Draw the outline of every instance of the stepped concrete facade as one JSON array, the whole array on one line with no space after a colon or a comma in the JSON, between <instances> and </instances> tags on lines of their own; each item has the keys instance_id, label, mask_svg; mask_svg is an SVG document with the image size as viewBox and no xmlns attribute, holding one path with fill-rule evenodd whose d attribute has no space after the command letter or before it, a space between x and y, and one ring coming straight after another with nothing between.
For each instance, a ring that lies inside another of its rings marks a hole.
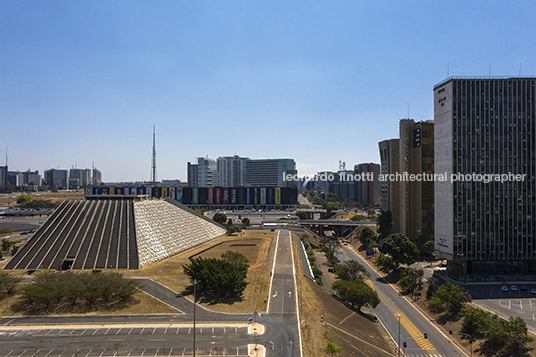
<instances>
[{"instance_id":1,"label":"stepped concrete facade","mask_svg":"<svg viewBox=\"0 0 536 357\"><path fill-rule=\"evenodd\" d=\"M171 256L226 234L225 228L174 200L147 199L137 196L93 196L81 201L64 201L56 211L22 247L4 269L138 269L143 266Z\"/></svg>"}]
</instances>

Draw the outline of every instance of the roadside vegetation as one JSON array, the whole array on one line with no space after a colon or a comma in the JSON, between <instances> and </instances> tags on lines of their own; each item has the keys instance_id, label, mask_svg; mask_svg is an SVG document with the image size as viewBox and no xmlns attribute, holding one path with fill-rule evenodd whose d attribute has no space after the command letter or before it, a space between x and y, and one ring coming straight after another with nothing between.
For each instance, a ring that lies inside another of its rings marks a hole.
<instances>
[{"instance_id":1,"label":"roadside vegetation","mask_svg":"<svg viewBox=\"0 0 536 357\"><path fill-rule=\"evenodd\" d=\"M113 272L91 273L87 272L75 273L71 272L59 273L52 271L44 271L36 274L32 282L19 289L20 298L16 304L12 307L14 311L22 311L27 314L45 314L59 312L80 311L82 306L87 312L99 309L108 309L122 307L129 303L134 295L142 286L135 280L125 279L121 274Z\"/></svg>"},{"instance_id":2,"label":"roadside vegetation","mask_svg":"<svg viewBox=\"0 0 536 357\"><path fill-rule=\"evenodd\" d=\"M230 235L236 232L241 232L240 228L236 226L234 226L231 218L227 218L227 216L223 213L218 212L214 214L213 219L215 222L220 224L226 227L227 231L227 235Z\"/></svg>"}]
</instances>

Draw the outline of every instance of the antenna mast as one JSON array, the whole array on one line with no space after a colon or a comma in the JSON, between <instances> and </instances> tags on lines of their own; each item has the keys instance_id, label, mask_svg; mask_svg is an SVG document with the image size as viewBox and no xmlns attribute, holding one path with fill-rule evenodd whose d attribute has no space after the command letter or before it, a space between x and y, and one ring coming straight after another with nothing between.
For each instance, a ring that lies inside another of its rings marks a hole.
<instances>
[{"instance_id":1,"label":"antenna mast","mask_svg":"<svg viewBox=\"0 0 536 357\"><path fill-rule=\"evenodd\" d=\"M155 126L153 123L153 144L152 155L151 174L151 178L153 183L157 182L156 181L156 155L155 136Z\"/></svg>"}]
</instances>

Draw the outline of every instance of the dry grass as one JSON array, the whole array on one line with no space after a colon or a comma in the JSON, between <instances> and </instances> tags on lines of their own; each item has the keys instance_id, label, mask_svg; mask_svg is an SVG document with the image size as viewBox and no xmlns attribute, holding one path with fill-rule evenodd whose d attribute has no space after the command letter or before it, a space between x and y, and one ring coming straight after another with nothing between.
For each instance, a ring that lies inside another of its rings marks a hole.
<instances>
[{"instance_id":1,"label":"dry grass","mask_svg":"<svg viewBox=\"0 0 536 357\"><path fill-rule=\"evenodd\" d=\"M49 200L55 203L60 203L66 200L82 200L84 194L84 190L78 190L74 191L70 191L48 192L16 193L10 197L0 197L0 205L4 205L8 204L14 206L16 203L17 196L23 194L31 194L34 200Z\"/></svg>"},{"instance_id":2,"label":"dry grass","mask_svg":"<svg viewBox=\"0 0 536 357\"><path fill-rule=\"evenodd\" d=\"M149 277L193 300L193 294L189 278L184 274L182 266L189 263L189 257L220 257L221 253L230 250L244 254L249 261L250 266L246 279L249 283L240 299L228 299L210 300L198 297L199 303L215 311L234 313L242 313L267 310L265 300L268 294L270 279L269 268L266 264L270 258L269 251L275 232L263 230L247 230L231 236L223 236L159 262L154 263L135 271L120 271L127 276Z\"/></svg>"},{"instance_id":3,"label":"dry grass","mask_svg":"<svg viewBox=\"0 0 536 357\"><path fill-rule=\"evenodd\" d=\"M330 341L343 348L338 356L357 357L390 356L394 346L384 330L378 323L374 323L361 314L351 309L326 290L320 287L310 280L304 277L300 260L296 259L296 271L300 312L303 352L304 357L314 357L325 354L326 345ZM297 247L293 240L295 258L297 255Z\"/></svg>"},{"instance_id":4,"label":"dry grass","mask_svg":"<svg viewBox=\"0 0 536 357\"><path fill-rule=\"evenodd\" d=\"M77 303L73 308L63 305L57 306L49 311L48 315L98 315L103 314L112 315L135 314L158 314L177 313L181 312L140 291L134 295L130 301L125 304L112 304L108 306L97 305L95 308L89 309L85 303L81 302ZM0 311L4 311L4 316L22 316L26 315L25 311L15 311L11 308L16 305L19 299L19 295L13 295L6 301L5 297L0 301ZM9 304L6 311L6 302Z\"/></svg>"}]
</instances>

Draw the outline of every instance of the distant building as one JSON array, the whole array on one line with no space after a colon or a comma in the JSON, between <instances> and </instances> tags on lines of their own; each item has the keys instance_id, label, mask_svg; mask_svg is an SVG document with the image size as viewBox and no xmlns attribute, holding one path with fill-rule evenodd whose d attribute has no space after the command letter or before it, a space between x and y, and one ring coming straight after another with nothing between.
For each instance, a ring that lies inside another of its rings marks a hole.
<instances>
[{"instance_id":1,"label":"distant building","mask_svg":"<svg viewBox=\"0 0 536 357\"><path fill-rule=\"evenodd\" d=\"M91 171L90 169L83 169L71 168L69 174L69 179L73 179L70 183L69 187L72 189L89 186L93 184L92 182ZM71 184L72 181L72 186Z\"/></svg>"},{"instance_id":2,"label":"distant building","mask_svg":"<svg viewBox=\"0 0 536 357\"><path fill-rule=\"evenodd\" d=\"M200 157L198 158L197 171L197 181L198 187L213 187L217 186L217 164L215 160L207 158Z\"/></svg>"},{"instance_id":3,"label":"distant building","mask_svg":"<svg viewBox=\"0 0 536 357\"><path fill-rule=\"evenodd\" d=\"M68 170L50 169L45 171L45 184L50 187L54 189L69 189L69 179Z\"/></svg>"},{"instance_id":4,"label":"distant building","mask_svg":"<svg viewBox=\"0 0 536 357\"><path fill-rule=\"evenodd\" d=\"M7 165L5 166L0 166L0 189L4 190L8 183L8 167Z\"/></svg>"},{"instance_id":5,"label":"distant building","mask_svg":"<svg viewBox=\"0 0 536 357\"><path fill-rule=\"evenodd\" d=\"M283 178L287 175L297 175L296 164L293 159L251 159L246 161L245 168L245 186L255 186L268 187L272 186L277 187L297 187L297 180L287 180Z\"/></svg>"},{"instance_id":6,"label":"distant building","mask_svg":"<svg viewBox=\"0 0 536 357\"><path fill-rule=\"evenodd\" d=\"M536 165L536 78L450 78L434 86L435 156L435 171L449 176L446 181L435 181L435 251L441 258L448 259L451 276L462 279L474 274L491 276L536 275L536 192L535 187ZM497 175L502 175L503 180L496 181Z\"/></svg>"},{"instance_id":7,"label":"distant building","mask_svg":"<svg viewBox=\"0 0 536 357\"><path fill-rule=\"evenodd\" d=\"M225 187L235 187L244 186L245 182L246 163L249 158L245 157L240 157L236 155L235 156L225 157L218 157L217 164L218 186Z\"/></svg>"},{"instance_id":8,"label":"distant building","mask_svg":"<svg viewBox=\"0 0 536 357\"><path fill-rule=\"evenodd\" d=\"M355 164L354 170L343 170L336 172L326 172L318 173L317 176L323 179L315 182L317 186L323 189L328 186L328 193L333 193L341 199L349 199L355 201L360 204L371 205L377 205L380 201L380 184L379 179L380 165L372 163ZM328 180L327 185L323 182L325 177L333 177L332 181Z\"/></svg>"},{"instance_id":9,"label":"distant building","mask_svg":"<svg viewBox=\"0 0 536 357\"><path fill-rule=\"evenodd\" d=\"M102 181L102 173L98 169L94 168L92 170L93 175L91 180L92 182L91 184L95 186L97 186L101 185Z\"/></svg>"},{"instance_id":10,"label":"distant building","mask_svg":"<svg viewBox=\"0 0 536 357\"><path fill-rule=\"evenodd\" d=\"M400 139L392 139L379 142L381 165L381 173L384 179L380 185L380 192L381 209L385 211L390 211L392 216L392 233L401 233L415 241L419 236L432 237L434 233L434 180L419 179L409 180L410 175L434 175L434 124L432 120L417 122L411 119L403 119L399 121Z\"/></svg>"},{"instance_id":11,"label":"distant building","mask_svg":"<svg viewBox=\"0 0 536 357\"><path fill-rule=\"evenodd\" d=\"M199 165L188 162L187 165L187 178L188 186L191 187L199 187L198 182L198 166Z\"/></svg>"},{"instance_id":12,"label":"distant building","mask_svg":"<svg viewBox=\"0 0 536 357\"><path fill-rule=\"evenodd\" d=\"M33 171L27 170L26 172L16 171L8 171L8 181L11 185L19 187L24 186L33 186L34 188L42 186L42 178L38 171Z\"/></svg>"}]
</instances>

